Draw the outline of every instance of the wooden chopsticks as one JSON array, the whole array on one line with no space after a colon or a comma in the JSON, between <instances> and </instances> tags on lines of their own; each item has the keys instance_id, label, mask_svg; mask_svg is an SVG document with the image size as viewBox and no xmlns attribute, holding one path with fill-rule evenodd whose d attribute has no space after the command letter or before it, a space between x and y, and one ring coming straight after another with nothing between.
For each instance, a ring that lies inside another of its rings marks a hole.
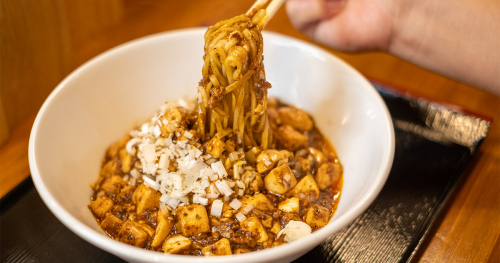
<instances>
[{"instance_id":1,"label":"wooden chopsticks","mask_svg":"<svg viewBox=\"0 0 500 263\"><path fill-rule=\"evenodd\" d=\"M266 14L259 24L259 27L262 29L266 26L269 21L279 9L281 6L285 1L286 0L271 0L269 4L267 5L266 10ZM255 2L246 13L247 15L251 14L252 10L255 8L261 8L265 6L269 1L270 0L256 0Z\"/></svg>"}]
</instances>

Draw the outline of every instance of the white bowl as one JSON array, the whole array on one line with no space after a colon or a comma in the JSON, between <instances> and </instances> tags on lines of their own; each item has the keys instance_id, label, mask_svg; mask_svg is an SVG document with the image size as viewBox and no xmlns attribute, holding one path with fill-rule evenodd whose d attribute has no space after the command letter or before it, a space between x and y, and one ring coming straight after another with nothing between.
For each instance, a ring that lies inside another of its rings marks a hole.
<instances>
[{"instance_id":1,"label":"white bowl","mask_svg":"<svg viewBox=\"0 0 500 263\"><path fill-rule=\"evenodd\" d=\"M326 227L298 241L274 248L240 255L207 258L164 254L141 249L118 242L104 235L87 207L91 193L89 185L97 179L101 162L107 147L127 133L134 125L151 117L164 101L182 98L193 98L201 75L205 28L169 32L150 36L127 43L103 53L77 69L58 85L41 108L32 130L29 145L29 161L33 180L38 191L45 203L60 221L82 238L100 248L128 261L213 262L259 262L292 261L310 250L347 225L367 209L383 187L391 167L394 153L394 137L392 121L383 100L366 79L350 66L326 51L305 42L274 33L264 32L264 62L268 81L273 85L269 94L312 113L318 127L334 146L344 167L344 184L341 199L335 216Z\"/></svg>"}]
</instances>

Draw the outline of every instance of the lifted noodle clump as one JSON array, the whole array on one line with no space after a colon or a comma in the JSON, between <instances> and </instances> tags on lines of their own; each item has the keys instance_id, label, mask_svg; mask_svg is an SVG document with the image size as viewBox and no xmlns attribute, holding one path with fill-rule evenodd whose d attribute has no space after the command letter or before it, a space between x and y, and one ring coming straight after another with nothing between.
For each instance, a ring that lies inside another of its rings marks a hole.
<instances>
[{"instance_id":1,"label":"lifted noodle clump","mask_svg":"<svg viewBox=\"0 0 500 263\"><path fill-rule=\"evenodd\" d=\"M265 10L253 11L253 15L241 15L218 23L210 27L205 34L204 65L202 70L203 78L198 89L201 100L197 108L197 130L204 138L217 136L220 140L231 133L238 148L249 148L255 146L260 146L264 149L273 148L273 139L267 114L267 89L272 87L266 80L263 62L263 40L259 23L265 15Z\"/></svg>"}]
</instances>

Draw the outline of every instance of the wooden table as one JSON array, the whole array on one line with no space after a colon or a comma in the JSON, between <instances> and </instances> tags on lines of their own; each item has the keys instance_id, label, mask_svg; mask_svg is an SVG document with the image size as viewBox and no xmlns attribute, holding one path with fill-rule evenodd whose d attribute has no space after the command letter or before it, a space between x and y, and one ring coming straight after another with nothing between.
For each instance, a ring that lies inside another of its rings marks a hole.
<instances>
[{"instance_id":1,"label":"wooden table","mask_svg":"<svg viewBox=\"0 0 500 263\"><path fill-rule=\"evenodd\" d=\"M1 2L2 18L2 61L2 101L10 131L10 138L0 150L0 197L4 195L30 174L27 153L29 134L36 112L48 94L62 78L78 66L98 54L114 46L139 37L168 30L210 25L217 21L245 12L253 0L232 0L147 1L115 0L106 1L90 0L83 3L76 1L67 1L63 4L56 0L38 1L24 5L22 1L6 0ZM492 119L490 131L458 186L415 258L415 262L500 262L500 101L499 97L435 74L392 56L381 53L347 54L326 48L352 65L368 77L403 89L409 93L438 101L457 105L466 110ZM283 7L268 25L266 29L309 41L306 37L292 28Z\"/></svg>"}]
</instances>

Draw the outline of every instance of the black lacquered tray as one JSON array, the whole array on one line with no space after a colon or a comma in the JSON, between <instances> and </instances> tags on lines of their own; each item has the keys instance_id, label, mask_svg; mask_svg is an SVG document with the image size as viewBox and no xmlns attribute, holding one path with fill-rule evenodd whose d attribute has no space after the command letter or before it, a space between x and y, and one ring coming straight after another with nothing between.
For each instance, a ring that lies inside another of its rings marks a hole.
<instances>
[{"instance_id":1,"label":"black lacquered tray","mask_svg":"<svg viewBox=\"0 0 500 263\"><path fill-rule=\"evenodd\" d=\"M407 262L411 260L460 178L476 150L487 133L489 125L488 121L471 115L458 112L439 104L416 98L410 98L374 83L387 105L394 121L396 140L396 148L394 162L388 181L378 197L365 213L344 229L296 261L297 262ZM123 262L122 260L93 246L74 234L55 218L40 198L29 177L15 189L0 200L0 256L2 262Z\"/></svg>"}]
</instances>

